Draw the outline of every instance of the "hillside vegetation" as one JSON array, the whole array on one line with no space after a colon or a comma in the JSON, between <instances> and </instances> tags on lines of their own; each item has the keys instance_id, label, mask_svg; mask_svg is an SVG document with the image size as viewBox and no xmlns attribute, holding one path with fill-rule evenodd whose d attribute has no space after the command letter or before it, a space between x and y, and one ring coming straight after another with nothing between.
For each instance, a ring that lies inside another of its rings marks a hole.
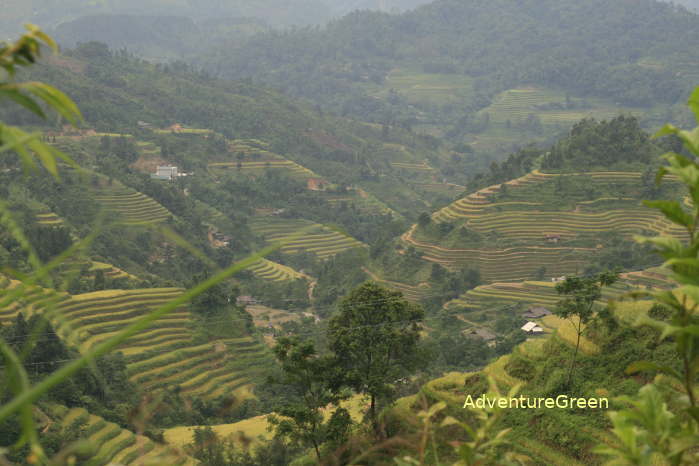
<instances>
[{"instance_id":1,"label":"hillside vegetation","mask_svg":"<svg viewBox=\"0 0 699 466\"><path fill-rule=\"evenodd\" d=\"M510 281L536 278L548 280L562 275L583 273L594 268L596 262L600 267L640 268L653 264L642 262L643 254L628 243L634 234L663 234L682 238L684 233L663 216L641 205L639 199L680 195L680 187L671 177L660 187L655 185L648 165L658 164L662 147L650 141L632 118L619 117L609 121L598 122L586 120L576 125L568 137L562 139L548 151L525 152L519 155L520 170L531 170L522 176L479 189L428 216L424 214L400 239L399 245L404 255L415 255L424 261L454 270L475 265L486 282ZM396 278L409 278L385 256L382 267L392 271ZM497 179L499 170L512 169L508 163L493 167L490 180ZM612 257L614 248L625 249L624 257ZM620 140L626 141L624 145L616 146ZM414 280L421 276L413 271Z\"/></svg>"},{"instance_id":2,"label":"hillside vegetation","mask_svg":"<svg viewBox=\"0 0 699 466\"><path fill-rule=\"evenodd\" d=\"M159 65L89 41L13 75L14 68L37 62L41 44L51 40L31 26L22 46L0 49L0 92L32 112L0 108L0 151L18 151L0 160L0 351L7 377L0 378L0 464L204 464L213 466L319 464L603 464L602 455L621 457L631 441L652 444L655 456L696 456L698 134L667 126L653 139L644 128L657 118L679 117L673 108L699 74L697 17L678 6L633 0L604 7L600 1L438 1L406 13L356 12L325 26L261 34L208 47L182 36L205 70L178 61ZM625 404L618 396L636 396L651 418L664 420L641 428L632 410L608 417L603 409L465 410L466 397L518 390L529 397L559 397L561 394L612 399L611 410ZM179 24L177 18L133 20L133 28L116 33L128 17L77 20L78 27L114 27L110 32L166 50L165 24ZM193 6L186 2L125 3L123 8L171 7L173 14ZM50 81L74 96L85 118L64 94L31 80ZM39 105L56 108L70 125ZM679 444L654 440L685 436Z\"/></svg>"},{"instance_id":3,"label":"hillside vegetation","mask_svg":"<svg viewBox=\"0 0 699 466\"><path fill-rule=\"evenodd\" d=\"M311 100L332 111L379 123L397 123L473 146L481 156L505 153L525 140L548 141L582 117L607 118L623 111L642 116L646 125L655 126L669 118L685 121L687 115L679 105L690 91L698 74L694 46L699 36L699 17L682 7L653 0L637 0L611 3L600 0L573 1L506 0L488 1L439 0L398 15L366 11L354 12L323 27L259 34L238 45L221 48L198 60L204 67L223 76L238 78L249 77Z\"/></svg>"}]
</instances>

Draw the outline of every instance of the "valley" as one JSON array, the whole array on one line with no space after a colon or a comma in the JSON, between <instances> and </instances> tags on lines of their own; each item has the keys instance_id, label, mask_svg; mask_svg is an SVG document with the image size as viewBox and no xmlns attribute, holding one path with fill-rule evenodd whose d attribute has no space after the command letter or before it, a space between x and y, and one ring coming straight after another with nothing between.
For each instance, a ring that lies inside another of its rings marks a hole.
<instances>
[{"instance_id":1,"label":"valley","mask_svg":"<svg viewBox=\"0 0 699 466\"><path fill-rule=\"evenodd\" d=\"M0 464L268 466L350 465L691 465L697 461L699 251L699 139L697 131L699 16L684 7L653 0L622 2L529 0L356 2L356 8L327 0L302 1L292 7L270 0L258 4L151 0L139 3L32 2L1 7L0 31L34 14L61 46L32 25L15 45L0 48L0 253ZM609 407L465 407L466 398L608 398Z\"/></svg>"}]
</instances>

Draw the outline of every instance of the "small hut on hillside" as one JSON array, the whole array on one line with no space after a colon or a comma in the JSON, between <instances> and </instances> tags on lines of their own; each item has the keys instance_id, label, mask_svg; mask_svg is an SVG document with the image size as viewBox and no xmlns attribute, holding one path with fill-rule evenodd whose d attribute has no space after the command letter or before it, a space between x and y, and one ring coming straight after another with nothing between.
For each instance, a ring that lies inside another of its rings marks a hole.
<instances>
[{"instance_id":1,"label":"small hut on hillside","mask_svg":"<svg viewBox=\"0 0 699 466\"><path fill-rule=\"evenodd\" d=\"M520 328L526 333L531 334L538 334L543 333L543 328L538 325L537 323L530 321L524 325Z\"/></svg>"},{"instance_id":2,"label":"small hut on hillside","mask_svg":"<svg viewBox=\"0 0 699 466\"><path fill-rule=\"evenodd\" d=\"M536 319L544 317L553 313L544 307L540 306L532 306L525 312L521 315L526 319Z\"/></svg>"}]
</instances>

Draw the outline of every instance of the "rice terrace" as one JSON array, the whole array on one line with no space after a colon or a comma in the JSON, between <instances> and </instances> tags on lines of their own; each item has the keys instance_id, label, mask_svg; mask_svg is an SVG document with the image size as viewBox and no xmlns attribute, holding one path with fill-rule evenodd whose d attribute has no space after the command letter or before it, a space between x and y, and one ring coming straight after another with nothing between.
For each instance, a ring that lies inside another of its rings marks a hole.
<instances>
[{"instance_id":1,"label":"rice terrace","mask_svg":"<svg viewBox=\"0 0 699 466\"><path fill-rule=\"evenodd\" d=\"M699 0L437 0L173 1L5 1L0 11L0 60L0 465L75 466L621 466L699 465Z\"/></svg>"}]
</instances>

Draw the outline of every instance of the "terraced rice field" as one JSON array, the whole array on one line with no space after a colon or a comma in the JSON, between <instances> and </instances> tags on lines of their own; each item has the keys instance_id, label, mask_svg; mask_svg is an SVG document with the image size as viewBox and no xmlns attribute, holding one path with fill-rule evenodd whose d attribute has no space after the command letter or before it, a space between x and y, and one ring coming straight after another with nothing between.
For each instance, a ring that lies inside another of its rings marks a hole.
<instances>
[{"instance_id":1,"label":"terraced rice field","mask_svg":"<svg viewBox=\"0 0 699 466\"><path fill-rule=\"evenodd\" d=\"M428 283L422 283L418 285L411 285L407 284L383 279L374 273L364 267L363 269L370 277L374 281L393 290L400 291L407 300L418 303L432 295L431 289Z\"/></svg>"},{"instance_id":2,"label":"terraced rice field","mask_svg":"<svg viewBox=\"0 0 699 466\"><path fill-rule=\"evenodd\" d=\"M114 182L112 186L105 186L99 189L95 194L95 198L108 212L116 214L124 224L145 224L158 223L166 220L172 216L170 212L157 202L151 198L139 192L127 187Z\"/></svg>"},{"instance_id":3,"label":"terraced rice field","mask_svg":"<svg viewBox=\"0 0 699 466\"><path fill-rule=\"evenodd\" d=\"M324 200L334 208L342 208L343 204L348 207L353 207L357 209L362 213L371 214L389 214L396 218L401 217L398 213L394 211L385 204L373 196L360 189L356 189L341 193L333 192L329 190L325 191L317 191L316 194Z\"/></svg>"},{"instance_id":4,"label":"terraced rice field","mask_svg":"<svg viewBox=\"0 0 699 466\"><path fill-rule=\"evenodd\" d=\"M404 243L415 248L423 254L422 258L427 261L438 263L449 269L456 269L460 267L478 265L483 281L510 281L523 280L536 276L541 267L545 268L546 276L557 276L576 273L589 263L590 255L595 253L596 249L590 248L555 247L533 246L520 246L502 249L450 249L415 240L411 230L402 236Z\"/></svg>"},{"instance_id":5,"label":"terraced rice field","mask_svg":"<svg viewBox=\"0 0 699 466\"><path fill-rule=\"evenodd\" d=\"M262 141L249 139L243 140L234 140L228 144L231 152L244 156L241 160L232 160L233 157L228 157L228 159L207 164L210 169L225 169L254 174L258 175L269 169L281 169L298 178L321 178L311 170L299 164L280 155L267 150L268 144Z\"/></svg>"},{"instance_id":6,"label":"terraced rice field","mask_svg":"<svg viewBox=\"0 0 699 466\"><path fill-rule=\"evenodd\" d=\"M254 153L263 153L268 149L270 145L268 142L257 139L248 138L246 139L234 139L229 142L229 148L231 152L240 153L247 155Z\"/></svg>"},{"instance_id":7,"label":"terraced rice field","mask_svg":"<svg viewBox=\"0 0 699 466\"><path fill-rule=\"evenodd\" d=\"M545 331L555 331L557 337L561 339L571 346L575 346L577 339L577 319L574 323L567 319L563 319L554 315L550 315L542 318L541 323ZM580 350L586 354L595 354L600 351L599 346L584 336L581 336L580 341Z\"/></svg>"},{"instance_id":8,"label":"terraced rice field","mask_svg":"<svg viewBox=\"0 0 699 466\"><path fill-rule=\"evenodd\" d=\"M52 212L45 213L36 214L37 224L45 226L57 226L62 224L63 220L54 213Z\"/></svg>"},{"instance_id":9,"label":"terraced rice field","mask_svg":"<svg viewBox=\"0 0 699 466\"><path fill-rule=\"evenodd\" d=\"M516 378L509 374L505 368L511 357L510 353L500 357L486 366L482 371L485 374L493 378L497 384L501 389L501 391L506 392L502 387L508 389L522 382L521 380Z\"/></svg>"},{"instance_id":10,"label":"terraced rice field","mask_svg":"<svg viewBox=\"0 0 699 466\"><path fill-rule=\"evenodd\" d=\"M92 448L92 454L81 463L93 466L114 465L131 465L162 464L182 466L195 465L199 463L175 447L159 444L146 437L121 428L116 424L106 421L101 417L90 414L83 408L68 409L64 407L54 409L58 411L57 420L62 428L67 429L73 426L83 425L85 434L83 439L89 441Z\"/></svg>"},{"instance_id":11,"label":"terraced rice field","mask_svg":"<svg viewBox=\"0 0 699 466\"><path fill-rule=\"evenodd\" d=\"M346 234L333 230L325 226L304 220L296 219L266 218L259 218L252 221L250 225L255 233L262 236L270 243L279 242L285 242L280 251L286 254L295 254L303 252L314 253L319 259L324 260L340 252L355 248L367 246ZM308 228L303 235L297 236L299 231Z\"/></svg>"},{"instance_id":12,"label":"terraced rice field","mask_svg":"<svg viewBox=\"0 0 699 466\"><path fill-rule=\"evenodd\" d=\"M61 303L69 299L68 294L35 286L27 287L17 281L8 279L8 278L0 274L0 324L4 324L8 323L15 318L18 312L24 312L26 319L37 312L45 313L47 309L52 311L60 307ZM21 294L16 297L11 293L20 291L21 287ZM53 312L48 316L51 318Z\"/></svg>"},{"instance_id":13,"label":"terraced rice field","mask_svg":"<svg viewBox=\"0 0 699 466\"><path fill-rule=\"evenodd\" d=\"M462 102L472 96L473 90L473 81L470 77L459 74L448 74L426 73L416 67L395 68L389 73L383 86L370 92L379 97L387 97L390 90L394 90L411 103L437 103L442 104L452 102Z\"/></svg>"},{"instance_id":14,"label":"terraced rice field","mask_svg":"<svg viewBox=\"0 0 699 466\"><path fill-rule=\"evenodd\" d=\"M419 163L409 163L395 162L391 162L391 167L407 170L424 171L429 172L435 169L431 167L425 162Z\"/></svg>"},{"instance_id":15,"label":"terraced rice field","mask_svg":"<svg viewBox=\"0 0 699 466\"><path fill-rule=\"evenodd\" d=\"M595 254L596 248L565 247L565 241L584 235L591 237L599 233L611 231L627 236L647 232L683 238L686 233L654 210L643 207L632 198L610 197L573 201L575 209L562 210L552 184L559 177L585 176L584 180L601 188L611 185L616 187L625 186L629 189L640 189L640 173L628 172L594 172L562 175L543 173L536 170L524 176L506 183L508 196L503 199L499 194L503 191L503 185L493 185L471 194L434 213L432 218L435 223L445 222L461 224L487 238L493 233L499 241L513 246L502 249L487 247L476 249L442 247L429 241L415 238L416 225L401 237L405 245L413 247L422 253L425 260L438 263L451 269L477 264L485 281L511 281L532 278L543 266L547 277L576 273L589 261L589 254ZM546 240L547 236L557 235L562 244L555 244ZM541 189L547 183L547 190Z\"/></svg>"},{"instance_id":16,"label":"terraced rice field","mask_svg":"<svg viewBox=\"0 0 699 466\"><path fill-rule=\"evenodd\" d=\"M160 155L160 148L155 143L148 141L136 141L136 145L141 153L147 155Z\"/></svg>"},{"instance_id":17,"label":"terraced rice field","mask_svg":"<svg viewBox=\"0 0 699 466\"><path fill-rule=\"evenodd\" d=\"M522 303L534 305L553 306L560 299L555 289L555 284L550 282L525 281L523 282L505 282L479 286L469 291L460 297L445 304L446 309L447 308L487 309L490 305L497 303Z\"/></svg>"},{"instance_id":18,"label":"terraced rice field","mask_svg":"<svg viewBox=\"0 0 699 466\"><path fill-rule=\"evenodd\" d=\"M597 233L603 231L614 231L621 234L630 235L645 230L679 237L684 234L682 229L669 222L656 211L640 206L640 203L632 198L601 198L593 200L581 200L574 211L553 210L556 206L556 200L550 196L541 197L541 191L536 202L527 200L534 197L530 193L536 186L554 180L561 175L534 171L524 176L506 183L508 192L522 201L497 202L493 196L502 190L501 185L495 185L482 189L454 202L432 215L435 222L448 222L465 220L468 227L481 233L494 231L508 239L523 241L542 240L547 234L558 235L563 239L571 238L584 233ZM591 172L585 174L593 184L639 185L641 174L632 172ZM589 212L585 210L601 202L612 202L618 207L599 212Z\"/></svg>"},{"instance_id":19,"label":"terraced rice field","mask_svg":"<svg viewBox=\"0 0 699 466\"><path fill-rule=\"evenodd\" d=\"M458 418L467 394L466 381L476 373L451 372L439 378L429 381L421 388L421 392L428 397L428 404L440 401L447 403L448 409L455 413ZM561 465L582 466L582 463L560 451L532 438L530 433L524 425L522 429L516 429L512 434L511 442L517 451L527 456L538 465ZM506 367L512 355L504 355L489 364L479 373L493 378L502 393L507 393L508 390L522 381L508 373ZM529 360L536 365L545 356L542 352L547 337L530 339L517 346L512 352ZM413 418L418 410L424 409L416 396L414 395L397 400L392 412L404 419ZM591 428L584 429L595 437L604 435L603 431Z\"/></svg>"},{"instance_id":20,"label":"terraced rice field","mask_svg":"<svg viewBox=\"0 0 699 466\"><path fill-rule=\"evenodd\" d=\"M265 440L271 439L274 433L267 430L268 424L267 419L267 415L260 415L230 424L215 425L211 427L218 436L223 439L235 438L238 435L243 434L254 442L260 437ZM183 447L192 442L193 430L200 426L181 426L173 428L166 429L164 433L165 440L172 445Z\"/></svg>"},{"instance_id":21,"label":"terraced rice field","mask_svg":"<svg viewBox=\"0 0 699 466\"><path fill-rule=\"evenodd\" d=\"M137 277L111 264L94 261L91 261L90 272L94 273L98 270L102 270L106 278L116 279L121 278L137 279Z\"/></svg>"},{"instance_id":22,"label":"terraced rice field","mask_svg":"<svg viewBox=\"0 0 699 466\"><path fill-rule=\"evenodd\" d=\"M186 134L197 135L210 134L214 131L210 129L196 128L182 128L174 130L169 128L163 129L157 129L153 130L154 133L159 134Z\"/></svg>"},{"instance_id":23,"label":"terraced rice field","mask_svg":"<svg viewBox=\"0 0 699 466\"><path fill-rule=\"evenodd\" d=\"M227 162L215 162L208 165L211 168L223 168L245 172L261 173L268 169L282 169L293 175L307 178L312 177L316 177L315 173L308 169L290 160L261 160L259 161Z\"/></svg>"},{"instance_id":24,"label":"terraced rice field","mask_svg":"<svg viewBox=\"0 0 699 466\"><path fill-rule=\"evenodd\" d=\"M268 424L268 415L259 415L257 416L233 423L216 425L211 426L212 430L222 439L235 439L242 435L247 438L254 444L261 440L268 440L272 438L274 433L267 430ZM193 432L196 428L202 426L180 426L164 430L164 435L165 439L169 444L177 446L184 446L192 442L192 436ZM346 409L355 422L360 422L362 418L364 408L367 403L362 395L354 395L348 399L340 402L340 406ZM330 410L324 410L323 414L327 419L330 414Z\"/></svg>"},{"instance_id":25,"label":"terraced rice field","mask_svg":"<svg viewBox=\"0 0 699 466\"><path fill-rule=\"evenodd\" d=\"M463 192L465 188L464 186L450 183L409 183L417 189L432 193L436 193L452 197L457 195Z\"/></svg>"},{"instance_id":26,"label":"terraced rice field","mask_svg":"<svg viewBox=\"0 0 699 466\"><path fill-rule=\"evenodd\" d=\"M547 109L539 107L543 104L556 103L565 104L565 94L547 89L527 87L507 90L496 96L491 105L480 112L490 114L491 122L503 124L508 120L512 123L522 122L531 114L536 115L544 125L570 125L584 118L591 117L599 119L607 119L612 118L624 111L628 112L634 110L621 108L592 98L590 108L554 109Z\"/></svg>"},{"instance_id":27,"label":"terraced rice field","mask_svg":"<svg viewBox=\"0 0 699 466\"><path fill-rule=\"evenodd\" d=\"M183 394L210 398L232 393L239 396L247 392L249 388L265 370L271 360L269 354L262 344L252 337L230 338L207 342L195 341L192 327L193 317L187 309L180 308L159 319L154 325L125 341L117 350L124 353L130 380L150 390L179 386ZM85 351L121 330L152 310L179 296L183 290L175 288L124 290L110 290L77 295L62 303L59 308L65 321L57 326L57 331Z\"/></svg>"},{"instance_id":28,"label":"terraced rice field","mask_svg":"<svg viewBox=\"0 0 699 466\"><path fill-rule=\"evenodd\" d=\"M457 298L445 304L445 308L463 308L471 310L487 310L499 305L521 303L527 305L539 305L551 309L561 298L555 290L556 283L543 281L525 281L521 282L501 282L478 286ZM644 271L624 274L621 281L603 290L603 303L608 299L612 299L645 285L644 279L650 275L660 275L654 268ZM652 286L665 289L670 287L670 282L656 278Z\"/></svg>"},{"instance_id":29,"label":"terraced rice field","mask_svg":"<svg viewBox=\"0 0 699 466\"><path fill-rule=\"evenodd\" d=\"M66 276L81 276L92 279L98 270L102 272L105 278L113 280L120 279L124 279L138 281L138 277L127 272L111 264L100 262L77 259L75 260L67 261L59 267L60 273Z\"/></svg>"},{"instance_id":30,"label":"terraced rice field","mask_svg":"<svg viewBox=\"0 0 699 466\"><path fill-rule=\"evenodd\" d=\"M300 273L289 267L263 258L248 268L256 277L273 281L291 281L299 279L304 279L309 278L305 275Z\"/></svg>"},{"instance_id":31,"label":"terraced rice field","mask_svg":"<svg viewBox=\"0 0 699 466\"><path fill-rule=\"evenodd\" d=\"M542 464L574 466L583 466L583 463L580 462L571 457L553 449L540 442L537 441L530 438L522 438L517 440L516 444L518 445L523 453L540 462L536 464Z\"/></svg>"},{"instance_id":32,"label":"terraced rice field","mask_svg":"<svg viewBox=\"0 0 699 466\"><path fill-rule=\"evenodd\" d=\"M621 276L625 282L638 287L647 288L653 288L668 289L673 287L674 285L670 277L670 272L666 269L659 267L653 267L640 271L630 272L621 274Z\"/></svg>"}]
</instances>

